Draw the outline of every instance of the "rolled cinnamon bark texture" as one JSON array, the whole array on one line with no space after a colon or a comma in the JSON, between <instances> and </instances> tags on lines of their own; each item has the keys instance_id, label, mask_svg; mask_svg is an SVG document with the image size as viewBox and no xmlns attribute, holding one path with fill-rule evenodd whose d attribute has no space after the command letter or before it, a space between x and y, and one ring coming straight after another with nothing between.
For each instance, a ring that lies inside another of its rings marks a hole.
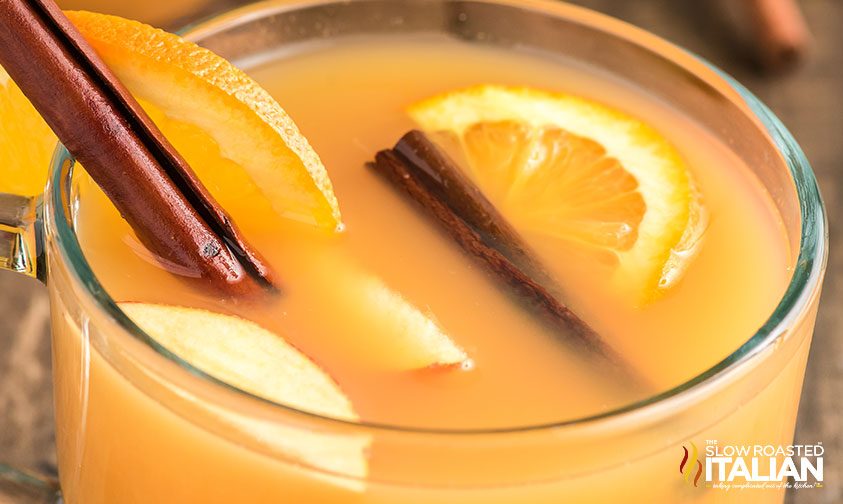
<instances>
[{"instance_id":1,"label":"rolled cinnamon bark texture","mask_svg":"<svg viewBox=\"0 0 843 504\"><path fill-rule=\"evenodd\" d=\"M469 256L484 268L497 283L515 297L517 302L548 327L557 338L599 364L628 388L640 391L652 388L641 375L585 321L561 301L561 289L517 232L451 158L422 132L414 130L403 136L394 148L379 152L369 167L408 198L433 221Z\"/></svg>"},{"instance_id":2,"label":"rolled cinnamon bark texture","mask_svg":"<svg viewBox=\"0 0 843 504\"><path fill-rule=\"evenodd\" d=\"M52 0L0 0L0 62L67 148L105 192L147 248L162 259L162 264L172 264L184 276L201 288L209 288L226 296L243 296L273 290L276 284L272 271L260 256L244 239L228 215L213 199L184 160L169 143L129 93Z\"/></svg>"}]
</instances>

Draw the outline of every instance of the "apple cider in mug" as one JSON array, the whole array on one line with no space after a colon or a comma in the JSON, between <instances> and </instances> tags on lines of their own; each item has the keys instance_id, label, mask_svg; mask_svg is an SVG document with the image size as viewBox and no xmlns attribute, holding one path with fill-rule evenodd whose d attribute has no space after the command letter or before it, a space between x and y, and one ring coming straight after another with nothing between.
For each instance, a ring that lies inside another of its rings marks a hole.
<instances>
[{"instance_id":1,"label":"apple cider in mug","mask_svg":"<svg viewBox=\"0 0 843 504\"><path fill-rule=\"evenodd\" d=\"M136 22L75 12L71 18L279 275L281 288L261 299L221 299L145 249L102 192L80 169L74 180L75 227L85 258L110 297L151 339L151 345L193 370L259 398L253 411L231 407L231 390L204 381L205 391L167 378L174 370L136 356L138 342L115 342L60 309L54 310L57 436L62 488L68 504L129 503L407 503L719 502L778 502L781 490L726 494L695 485L680 474L681 443L664 444L680 423L651 426L647 434L625 437L619 424L611 459L596 455L586 438L555 450L554 441L526 440L534 428L602 415L674 388L717 364L743 344L768 319L789 283L793 254L781 219L769 194L736 154L687 116L638 89L583 66L516 49L493 48L436 36L382 35L308 45L239 62L247 76L214 54ZM807 342L761 392L744 399L739 413L727 393L688 413L698 426L689 442L713 438L744 442L788 443L791 439ZM446 457L447 449L423 440L446 431L466 445L506 430L532 448L511 451L510 441L492 442L468 459ZM283 424L260 412L278 402L298 419ZM406 450L390 437L418 436ZM411 451L416 468L397 475Z\"/></svg>"}]
</instances>

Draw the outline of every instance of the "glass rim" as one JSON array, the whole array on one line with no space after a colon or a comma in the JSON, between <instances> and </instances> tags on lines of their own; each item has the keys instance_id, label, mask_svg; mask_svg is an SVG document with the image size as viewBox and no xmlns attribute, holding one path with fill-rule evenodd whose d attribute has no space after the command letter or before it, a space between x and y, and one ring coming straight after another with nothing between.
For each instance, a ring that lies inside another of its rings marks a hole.
<instances>
[{"instance_id":1,"label":"glass rim","mask_svg":"<svg viewBox=\"0 0 843 504\"><path fill-rule=\"evenodd\" d=\"M220 386L248 400L254 400L286 412L343 426L383 431L448 435L525 433L565 427L586 425L665 405L707 385L731 371L739 368L768 347L791 326L793 321L804 314L820 284L828 255L827 222L826 213L815 176L804 153L786 127L760 100L734 79L701 57L681 49L714 72L741 98L764 127L783 159L792 178L799 204L801 231L798 256L788 286L771 315L757 331L737 349L716 364L679 385L625 405L595 414L553 422L492 428L428 428L376 422L347 420L311 412L260 397L223 382L199 369L169 351L142 330L124 313L95 276L83 253L73 226L70 192L74 158L60 142L57 146L51 165L45 199L49 222L54 223L57 247L74 280L82 284L84 294L102 312L133 338L189 373L209 383ZM248 13L254 16L270 7L292 10L304 6L334 3L338 0L313 0L281 5L270 0L228 11L187 27L186 31L193 32L215 23L225 24ZM612 27L630 29L630 24L581 7L564 6L574 12L586 12ZM511 0L478 0L482 3L516 5L526 8L544 7L550 13L550 1L530 0L517 5ZM632 32L675 48L673 44L643 30L632 27ZM611 34L641 45L616 31ZM673 58L665 56L673 65L684 66ZM605 23L599 30L607 32Z\"/></svg>"}]
</instances>

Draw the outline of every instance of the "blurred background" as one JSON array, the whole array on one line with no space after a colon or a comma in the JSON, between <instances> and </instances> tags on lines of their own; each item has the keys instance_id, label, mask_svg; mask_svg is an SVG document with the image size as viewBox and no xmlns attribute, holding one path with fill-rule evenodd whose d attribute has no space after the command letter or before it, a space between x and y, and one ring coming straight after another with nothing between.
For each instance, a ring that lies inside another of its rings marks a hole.
<instances>
[{"instance_id":1,"label":"blurred background","mask_svg":"<svg viewBox=\"0 0 843 504\"><path fill-rule=\"evenodd\" d=\"M824 444L825 450L825 488L790 492L787 499L788 504L837 504L843 502L843 388L843 311L836 307L843 305L843 248L838 247L843 211L840 189L843 185L843 28L843 3L839 0L804 0L796 3L802 13L791 10L790 0L571 0L577 4L614 16L657 34L713 62L753 91L780 117L803 147L816 172L830 214L831 252L827 277L804 387L797 431L797 442ZM43 471L54 471L48 304L45 291L38 283L8 272L0 275L0 289L4 312L13 315L0 317L0 429L0 460ZM247 2L234 0L57 0L62 7L113 13L172 29ZM769 18L758 14L766 4Z\"/></svg>"}]
</instances>

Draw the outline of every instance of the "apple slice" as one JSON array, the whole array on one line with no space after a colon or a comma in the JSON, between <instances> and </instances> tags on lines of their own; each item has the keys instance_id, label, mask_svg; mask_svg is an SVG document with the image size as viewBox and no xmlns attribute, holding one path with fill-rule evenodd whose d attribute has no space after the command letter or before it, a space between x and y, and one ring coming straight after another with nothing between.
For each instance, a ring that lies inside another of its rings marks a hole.
<instances>
[{"instance_id":1,"label":"apple slice","mask_svg":"<svg viewBox=\"0 0 843 504\"><path fill-rule=\"evenodd\" d=\"M319 270L317 274L323 276L323 281L315 284L332 286L315 294L337 325L357 328L351 337L339 338L334 344L340 346L344 356L368 367L390 371L404 371L435 367L456 367L469 363L469 356L451 338L430 315L424 313L379 278L365 271L346 256L326 253L318 262Z\"/></svg>"},{"instance_id":2,"label":"apple slice","mask_svg":"<svg viewBox=\"0 0 843 504\"><path fill-rule=\"evenodd\" d=\"M120 303L120 308L143 330L165 348L204 372L226 383L263 398L304 411L349 421L360 419L350 401L331 377L310 359L277 335L248 320L198 309L139 303ZM260 449L317 469L326 482L359 492L364 491L368 465L367 452L371 443L370 435L345 430L305 429L298 425L244 415L202 400L204 407L237 431L248 433L260 443Z\"/></svg>"},{"instance_id":3,"label":"apple slice","mask_svg":"<svg viewBox=\"0 0 843 504\"><path fill-rule=\"evenodd\" d=\"M200 370L228 384L269 400L313 413L348 420L359 419L349 400L332 378L311 360L280 337L247 320L198 309L139 303L121 303L120 308L142 329L164 347Z\"/></svg>"}]
</instances>

